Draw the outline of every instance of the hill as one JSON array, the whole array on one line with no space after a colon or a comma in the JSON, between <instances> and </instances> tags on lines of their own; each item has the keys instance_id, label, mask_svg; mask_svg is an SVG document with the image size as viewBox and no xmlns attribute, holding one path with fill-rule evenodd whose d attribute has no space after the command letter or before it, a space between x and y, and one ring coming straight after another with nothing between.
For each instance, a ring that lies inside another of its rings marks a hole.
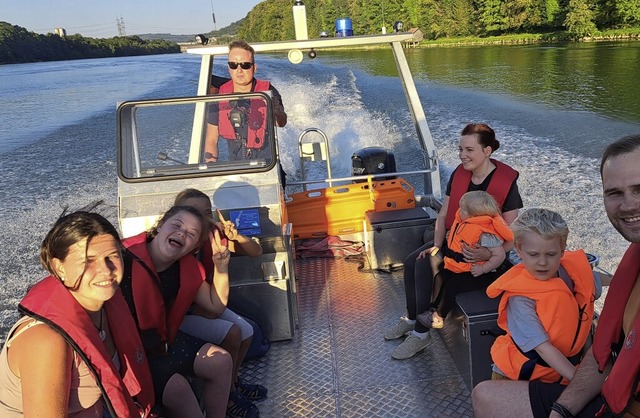
<instances>
[{"instance_id":1,"label":"hill","mask_svg":"<svg viewBox=\"0 0 640 418\"><path fill-rule=\"evenodd\" d=\"M245 19L243 18L223 28L205 33L203 34L210 39L214 40L218 40L222 43L226 43L229 38L233 38L236 34L240 26L244 23ZM138 35L141 39L148 40L161 40L178 43L184 43L193 42L197 34L187 35L176 35L168 33L155 33L153 34L142 34Z\"/></svg>"},{"instance_id":2,"label":"hill","mask_svg":"<svg viewBox=\"0 0 640 418\"><path fill-rule=\"evenodd\" d=\"M0 22L0 64L7 64L77 59L148 55L181 52L178 43L161 40L144 40L138 36L118 37L104 39L98 38L87 38L79 35L61 36L50 34L44 35L28 31L23 27L12 25L6 22Z\"/></svg>"}]
</instances>

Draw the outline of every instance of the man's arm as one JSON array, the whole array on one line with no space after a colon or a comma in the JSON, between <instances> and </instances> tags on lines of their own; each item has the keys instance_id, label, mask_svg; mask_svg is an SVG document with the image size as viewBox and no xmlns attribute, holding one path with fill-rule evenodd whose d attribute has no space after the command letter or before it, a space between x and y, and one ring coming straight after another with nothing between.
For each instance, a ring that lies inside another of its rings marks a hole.
<instances>
[{"instance_id":1,"label":"man's arm","mask_svg":"<svg viewBox=\"0 0 640 418\"><path fill-rule=\"evenodd\" d=\"M280 101L276 102L275 100L274 103L274 110L276 122L279 127L283 127L287 124L288 118L283 106Z\"/></svg>"},{"instance_id":2,"label":"man's arm","mask_svg":"<svg viewBox=\"0 0 640 418\"><path fill-rule=\"evenodd\" d=\"M603 383L611 369L611 363L609 362L603 373L599 373L597 363L590 348L580 363L572 380L557 401L561 405L570 411L575 415L580 411L595 397L600 394ZM558 418L562 416L556 412L552 411L549 418Z\"/></svg>"},{"instance_id":3,"label":"man's arm","mask_svg":"<svg viewBox=\"0 0 640 418\"><path fill-rule=\"evenodd\" d=\"M219 134L219 129L217 125L209 124L208 122L206 131L204 152L205 162L217 162L219 154L218 146Z\"/></svg>"},{"instance_id":4,"label":"man's arm","mask_svg":"<svg viewBox=\"0 0 640 418\"><path fill-rule=\"evenodd\" d=\"M287 123L288 117L285 111L281 96L277 89L271 85L270 89L272 93L273 99L272 101L274 110L274 114L276 121L277 126L284 127Z\"/></svg>"}]
</instances>

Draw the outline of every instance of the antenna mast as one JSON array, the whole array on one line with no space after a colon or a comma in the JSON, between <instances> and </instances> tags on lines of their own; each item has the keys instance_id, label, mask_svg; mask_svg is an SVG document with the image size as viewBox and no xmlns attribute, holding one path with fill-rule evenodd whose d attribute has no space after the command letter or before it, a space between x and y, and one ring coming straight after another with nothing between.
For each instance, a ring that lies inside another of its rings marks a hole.
<instances>
[{"instance_id":1,"label":"antenna mast","mask_svg":"<svg viewBox=\"0 0 640 418\"><path fill-rule=\"evenodd\" d=\"M212 16L214 27L214 31L217 30L216 24L215 13L214 14L213 0L211 0L211 4Z\"/></svg>"}]
</instances>

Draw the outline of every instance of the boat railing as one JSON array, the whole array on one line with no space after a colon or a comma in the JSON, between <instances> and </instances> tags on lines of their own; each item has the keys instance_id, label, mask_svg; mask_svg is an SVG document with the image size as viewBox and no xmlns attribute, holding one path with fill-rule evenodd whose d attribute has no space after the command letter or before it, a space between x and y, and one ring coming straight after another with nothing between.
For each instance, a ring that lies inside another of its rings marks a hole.
<instances>
[{"instance_id":1,"label":"boat railing","mask_svg":"<svg viewBox=\"0 0 640 418\"><path fill-rule=\"evenodd\" d=\"M307 191L307 181L306 176L305 161L326 161L326 165L329 188L333 185L328 137L323 131L318 128L308 128L303 131L298 138L299 158L304 191ZM303 141L305 137L312 133L317 133L322 137L322 141Z\"/></svg>"},{"instance_id":2,"label":"boat railing","mask_svg":"<svg viewBox=\"0 0 640 418\"><path fill-rule=\"evenodd\" d=\"M433 172L436 168L432 168L428 169L416 170L410 171L406 171L383 173L353 176L334 178L331 177L326 179L294 181L287 181L287 186L305 186L311 184L319 184L332 182L336 183L363 180L370 182L374 179L394 177L398 177L404 175L425 174Z\"/></svg>"}]
</instances>

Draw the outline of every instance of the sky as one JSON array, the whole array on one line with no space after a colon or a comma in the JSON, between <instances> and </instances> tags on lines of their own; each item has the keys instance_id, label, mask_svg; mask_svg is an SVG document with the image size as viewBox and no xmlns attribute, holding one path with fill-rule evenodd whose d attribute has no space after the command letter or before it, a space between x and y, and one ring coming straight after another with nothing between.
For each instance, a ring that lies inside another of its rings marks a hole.
<instances>
[{"instance_id":1,"label":"sky","mask_svg":"<svg viewBox=\"0 0 640 418\"><path fill-rule=\"evenodd\" d=\"M0 21L23 27L29 31L44 34L51 32L56 28L64 28L68 35L79 34L86 37L107 38L118 35L118 21L123 22L126 35L150 33L193 34L209 32L214 29L212 14L212 7L215 14L216 28L220 29L245 17L250 10L263 0L108 0L104 1L88 0L0 0Z\"/></svg>"}]
</instances>

